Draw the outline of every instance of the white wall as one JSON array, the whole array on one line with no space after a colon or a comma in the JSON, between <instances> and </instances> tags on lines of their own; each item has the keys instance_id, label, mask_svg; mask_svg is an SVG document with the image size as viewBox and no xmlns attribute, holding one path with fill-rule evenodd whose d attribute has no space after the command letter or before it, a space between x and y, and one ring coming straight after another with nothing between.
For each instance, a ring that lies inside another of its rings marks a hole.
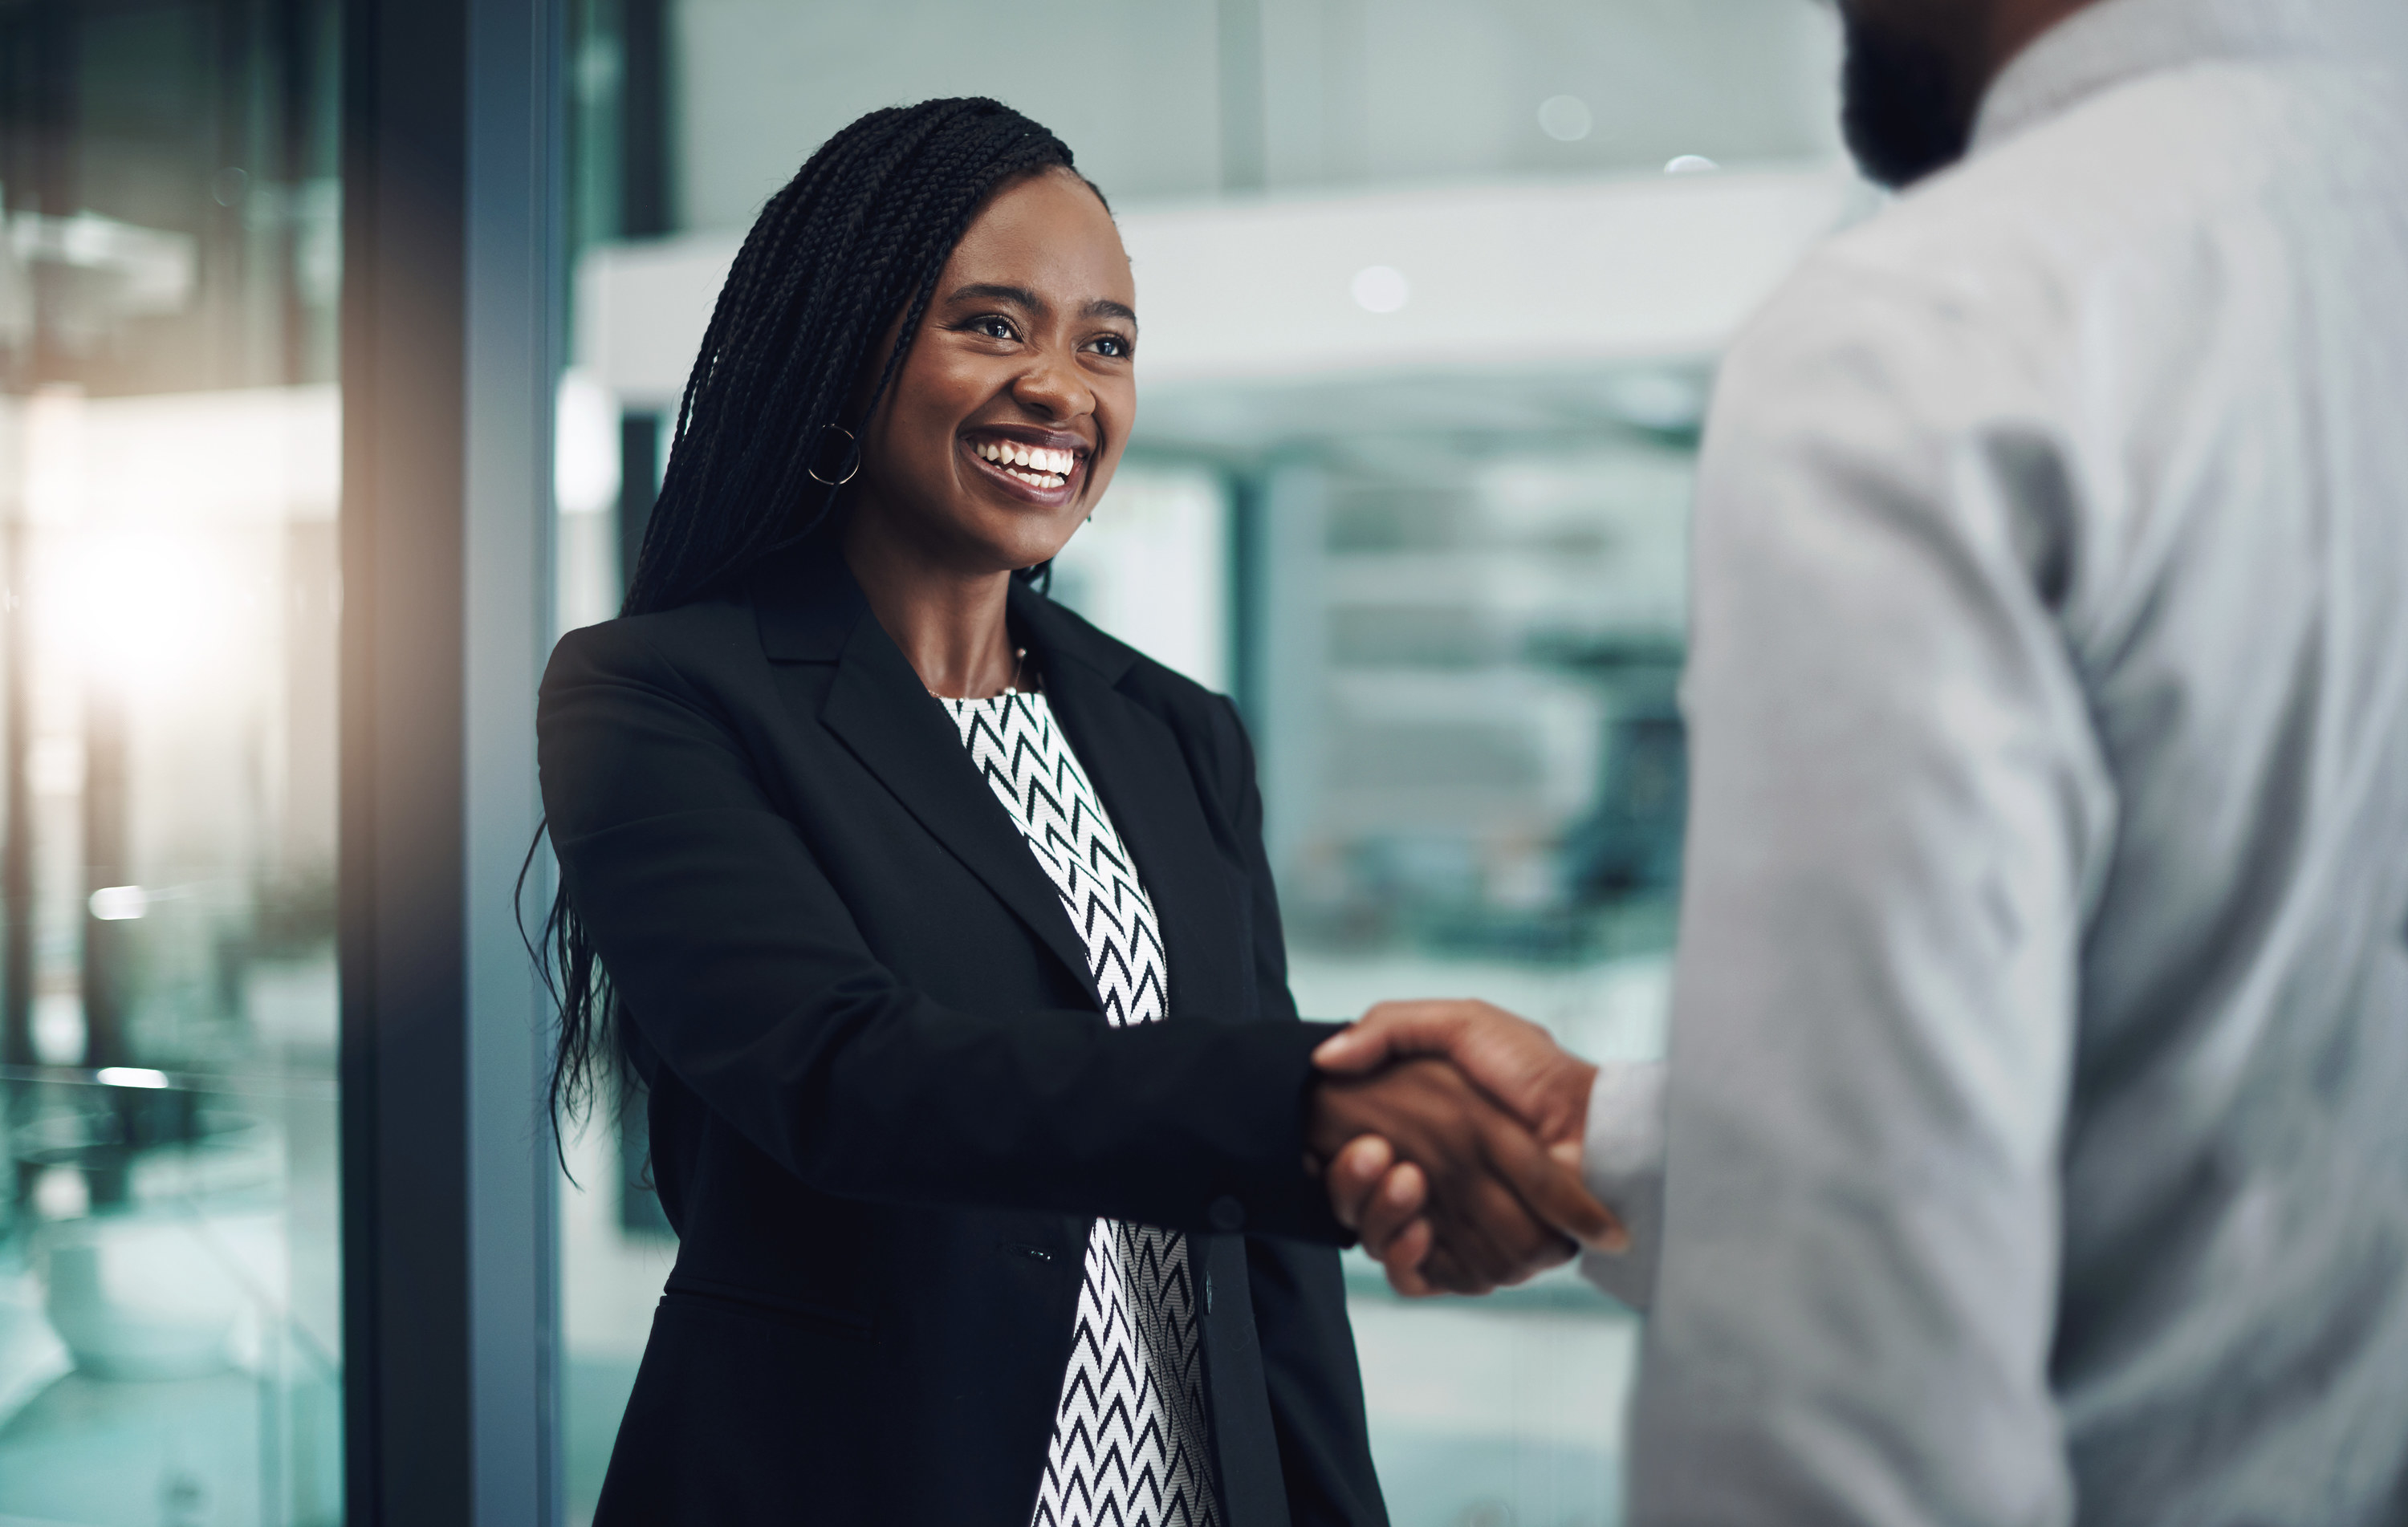
<instances>
[{"instance_id":1,"label":"white wall","mask_svg":"<svg viewBox=\"0 0 2408 1527\"><path fill-rule=\"evenodd\" d=\"M1205 470L1133 462L1123 464L1101 506L1055 560L1053 595L1115 636L1210 689L1226 692L1230 687L1229 515L1226 491L1217 476Z\"/></svg>"},{"instance_id":2,"label":"white wall","mask_svg":"<svg viewBox=\"0 0 2408 1527\"><path fill-rule=\"evenodd\" d=\"M1128 209L1118 221L1138 274L1140 388L1437 371L1509 376L1574 364L1709 359L1801 253L1861 205L1861 182L1837 167L1819 167L1169 205ZM718 233L590 251L577 278L576 342L579 364L631 406L673 407L740 236ZM1402 308L1369 312L1353 294L1357 273L1375 264L1401 271L1411 290Z\"/></svg>"}]
</instances>

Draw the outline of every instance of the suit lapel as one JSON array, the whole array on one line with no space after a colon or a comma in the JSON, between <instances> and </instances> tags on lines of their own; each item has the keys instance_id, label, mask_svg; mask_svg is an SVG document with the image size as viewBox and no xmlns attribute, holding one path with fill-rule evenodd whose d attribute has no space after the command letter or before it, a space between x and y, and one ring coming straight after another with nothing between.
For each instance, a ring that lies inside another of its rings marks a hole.
<instances>
[{"instance_id":1,"label":"suit lapel","mask_svg":"<svg viewBox=\"0 0 2408 1527\"><path fill-rule=\"evenodd\" d=\"M963 748L957 729L880 625L838 556L808 545L770 560L754 581L752 594L764 652L773 661L835 664L818 718L925 828L960 860L1057 955L1100 1008L1083 942L1050 880ZM1246 932L1233 875L1212 839L1185 756L1165 721L1116 688L1137 655L1059 609L1031 589L1014 586L1010 607L1039 662L1050 705L1135 863L1154 906L1178 1009L1235 1015L1247 998L1238 959Z\"/></svg>"},{"instance_id":2,"label":"suit lapel","mask_svg":"<svg viewBox=\"0 0 2408 1527\"><path fill-rule=\"evenodd\" d=\"M1162 721L1111 685L1102 674L1056 644L1043 675L1049 702L1135 863L1154 906L1176 1006L1192 1012L1233 1013L1242 994L1236 990L1234 953L1244 935L1230 878L1201 813L1198 790L1175 738Z\"/></svg>"},{"instance_id":3,"label":"suit lapel","mask_svg":"<svg viewBox=\"0 0 2408 1527\"><path fill-rule=\"evenodd\" d=\"M843 646L819 718L920 822L1017 914L1070 969L1098 1006L1083 944L1062 906L1057 893L1008 814L969 760L957 730L865 606Z\"/></svg>"}]
</instances>

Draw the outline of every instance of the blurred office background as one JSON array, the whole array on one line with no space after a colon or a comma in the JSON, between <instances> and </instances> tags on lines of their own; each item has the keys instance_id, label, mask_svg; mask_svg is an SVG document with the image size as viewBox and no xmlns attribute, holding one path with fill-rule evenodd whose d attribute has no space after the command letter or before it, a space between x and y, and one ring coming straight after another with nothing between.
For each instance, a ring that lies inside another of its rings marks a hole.
<instances>
[{"instance_id":1,"label":"blurred office background","mask_svg":"<svg viewBox=\"0 0 2408 1527\"><path fill-rule=\"evenodd\" d=\"M1056 0L1006 9L946 0L562 0L541 14L559 169L551 417L494 424L548 462L551 630L608 618L663 464L670 415L722 274L757 207L833 130L874 106L956 93L998 95L1051 125L1111 198L1138 270L1140 425L1105 506L1056 565L1056 597L1241 704L1255 733L1300 1007L1340 1019L1383 996L1480 994L1538 1018L1593 1057L1647 1057L1661 1049L1685 771L1678 707L1691 460L1717 349L1806 247L1864 207L1835 136L1836 26L1813 0ZM337 798L357 770L340 668L345 466L344 34L362 0L5 0L0 6L0 1523L236 1527L344 1520L346 1282L338 1132ZM1398 1527L1600 1527L1618 1519L1621 1419L1637 1318L1562 1275L1478 1304L1404 1305L1356 1258L1350 1285L1382 1474ZM643 1180L641 1126L600 1120L573 1142L558 1190L552 1511L585 1520L674 1243Z\"/></svg>"},{"instance_id":2,"label":"blurred office background","mask_svg":"<svg viewBox=\"0 0 2408 1527\"><path fill-rule=\"evenodd\" d=\"M341 1511L335 964L338 407L337 7L284 4L0 5L0 1520L87 1523L322 1523Z\"/></svg>"}]
</instances>

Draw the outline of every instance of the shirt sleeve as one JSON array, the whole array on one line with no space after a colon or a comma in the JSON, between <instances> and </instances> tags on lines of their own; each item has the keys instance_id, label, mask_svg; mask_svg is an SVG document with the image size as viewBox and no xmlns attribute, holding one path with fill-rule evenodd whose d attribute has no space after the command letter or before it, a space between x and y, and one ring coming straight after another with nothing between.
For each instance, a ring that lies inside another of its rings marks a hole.
<instances>
[{"instance_id":1,"label":"shirt sleeve","mask_svg":"<svg viewBox=\"0 0 2408 1527\"><path fill-rule=\"evenodd\" d=\"M1900 271L1852 272L1824 258L1795 280L1727 357L1704 449L1695 521L1692 652L1684 692L1692 749L1691 812L1671 1035L1662 1257L1634 1412L1634 1522L2043 1523L2069 1520L2071 1488L2048 1375L2058 1264L2058 1152L2075 1020L2083 906L2112 835L2113 797L2054 605L2078 562L2071 468L2030 364L1968 301Z\"/></svg>"},{"instance_id":2,"label":"shirt sleeve","mask_svg":"<svg viewBox=\"0 0 2408 1527\"><path fill-rule=\"evenodd\" d=\"M1661 1247L1667 1069L1661 1062L1601 1063L1592 1089L1584 1138L1582 1169L1585 1187L1616 1215L1629 1237L1628 1249L1616 1255L1586 1250L1580 1260L1580 1274L1602 1292L1635 1309L1645 1310L1652 1303Z\"/></svg>"}]
</instances>

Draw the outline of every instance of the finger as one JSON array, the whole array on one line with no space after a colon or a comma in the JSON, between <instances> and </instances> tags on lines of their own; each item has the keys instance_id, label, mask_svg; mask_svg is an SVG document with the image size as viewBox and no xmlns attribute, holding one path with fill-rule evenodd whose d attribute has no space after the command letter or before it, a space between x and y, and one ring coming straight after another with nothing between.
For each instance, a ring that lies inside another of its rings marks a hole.
<instances>
[{"instance_id":1,"label":"finger","mask_svg":"<svg viewBox=\"0 0 2408 1527\"><path fill-rule=\"evenodd\" d=\"M1532 1252L1552 1234L1512 1189L1496 1181L1482 1162L1450 1162L1435 1172L1428 1216L1439 1244L1462 1277L1490 1288L1515 1279Z\"/></svg>"},{"instance_id":2,"label":"finger","mask_svg":"<svg viewBox=\"0 0 2408 1527\"><path fill-rule=\"evenodd\" d=\"M1384 1256L1384 1250L1398 1234L1420 1219L1426 1202L1426 1179L1418 1165L1406 1163L1393 1166L1364 1204L1358 1229L1364 1244L1376 1256Z\"/></svg>"},{"instance_id":3,"label":"finger","mask_svg":"<svg viewBox=\"0 0 2408 1527\"><path fill-rule=\"evenodd\" d=\"M1352 1025L1316 1049L1315 1061L1326 1072L1360 1075L1412 1056L1443 1056L1490 1095L1551 1142L1575 1141L1584 1134L1595 1066L1565 1052L1546 1028L1492 1005L1469 999L1377 1003Z\"/></svg>"},{"instance_id":4,"label":"finger","mask_svg":"<svg viewBox=\"0 0 2408 1527\"><path fill-rule=\"evenodd\" d=\"M1482 1277L1460 1260L1443 1236L1434 1234L1432 1248L1419 1268L1419 1278L1432 1292L1476 1296L1493 1292L1494 1282Z\"/></svg>"},{"instance_id":5,"label":"finger","mask_svg":"<svg viewBox=\"0 0 2408 1527\"><path fill-rule=\"evenodd\" d=\"M1426 1220L1416 1219L1389 1242L1387 1253L1381 1259L1392 1288L1408 1298L1431 1298L1442 1291L1430 1283L1422 1272L1422 1265L1430 1254L1433 1242L1431 1228Z\"/></svg>"},{"instance_id":6,"label":"finger","mask_svg":"<svg viewBox=\"0 0 2408 1527\"><path fill-rule=\"evenodd\" d=\"M1587 1191L1575 1173L1522 1130L1492 1127L1482 1131L1492 1166L1537 1218L1557 1228L1581 1244L1614 1255L1628 1250L1628 1234L1616 1217Z\"/></svg>"},{"instance_id":7,"label":"finger","mask_svg":"<svg viewBox=\"0 0 2408 1527\"><path fill-rule=\"evenodd\" d=\"M1519 1284L1541 1272L1569 1261L1578 1249L1552 1225L1534 1217L1511 1189L1492 1178L1482 1180L1477 1186L1473 1208L1498 1259L1483 1269L1499 1287Z\"/></svg>"},{"instance_id":8,"label":"finger","mask_svg":"<svg viewBox=\"0 0 2408 1527\"><path fill-rule=\"evenodd\" d=\"M1513 1177L1553 1183L1545 1175L1562 1170L1518 1125L1488 1106L1466 1108L1464 1119L1472 1135L1470 1160L1450 1159L1432 1214L1440 1241L1467 1275L1492 1285L1512 1285L1568 1259L1577 1249L1525 1198L1525 1184L1517 1184Z\"/></svg>"},{"instance_id":9,"label":"finger","mask_svg":"<svg viewBox=\"0 0 2408 1527\"><path fill-rule=\"evenodd\" d=\"M1387 1059L1387 1049L1384 1035L1358 1021L1322 1042L1312 1052L1312 1063L1322 1071L1336 1074L1356 1074L1373 1069Z\"/></svg>"},{"instance_id":10,"label":"finger","mask_svg":"<svg viewBox=\"0 0 2408 1527\"><path fill-rule=\"evenodd\" d=\"M1394 1164L1395 1153L1386 1138L1374 1135L1363 1135L1351 1141L1340 1150L1325 1170L1325 1182L1334 1215L1346 1227L1360 1229L1366 1210Z\"/></svg>"},{"instance_id":11,"label":"finger","mask_svg":"<svg viewBox=\"0 0 2408 1527\"><path fill-rule=\"evenodd\" d=\"M1554 1242L1555 1233L1514 1186L1513 1176L1571 1179L1518 1122L1442 1059L1418 1058L1401 1061L1371 1077L1326 1077L1316 1087L1310 1135L1332 1161L1362 1135L1378 1135L1404 1160L1416 1163L1428 1179L1426 1210L1448 1270L1426 1277L1440 1287L1468 1291L1518 1279L1564 1253ZM1343 1206L1359 1223L1374 1212L1373 1205L1357 1206L1351 1198ZM1378 1247L1385 1223L1373 1226L1369 1243ZM1573 1183L1575 1199L1586 1197Z\"/></svg>"},{"instance_id":12,"label":"finger","mask_svg":"<svg viewBox=\"0 0 2408 1527\"><path fill-rule=\"evenodd\" d=\"M1440 1208L1430 1211L1430 1221L1464 1273L1492 1287L1518 1283L1568 1259L1578 1249L1555 1227L1535 1216L1512 1189L1485 1175L1462 1182Z\"/></svg>"},{"instance_id":13,"label":"finger","mask_svg":"<svg viewBox=\"0 0 2408 1527\"><path fill-rule=\"evenodd\" d=\"M1312 1054L1315 1064L1322 1070L1343 1074L1366 1073L1398 1055L1445 1053L1463 1025L1463 1010L1474 1005L1456 1001L1376 1003L1356 1021L1321 1044Z\"/></svg>"},{"instance_id":14,"label":"finger","mask_svg":"<svg viewBox=\"0 0 2408 1527\"><path fill-rule=\"evenodd\" d=\"M1492 1286L1523 1276L1535 1255L1547 1251L1554 1234L1509 1187L1498 1185L1495 1159L1515 1150L1551 1165L1525 1129L1443 1061L1419 1059L1403 1063L1370 1084L1398 1102L1383 1125L1400 1157L1418 1163L1430 1179L1428 1217L1450 1263L1461 1276L1440 1279L1447 1287Z\"/></svg>"}]
</instances>

